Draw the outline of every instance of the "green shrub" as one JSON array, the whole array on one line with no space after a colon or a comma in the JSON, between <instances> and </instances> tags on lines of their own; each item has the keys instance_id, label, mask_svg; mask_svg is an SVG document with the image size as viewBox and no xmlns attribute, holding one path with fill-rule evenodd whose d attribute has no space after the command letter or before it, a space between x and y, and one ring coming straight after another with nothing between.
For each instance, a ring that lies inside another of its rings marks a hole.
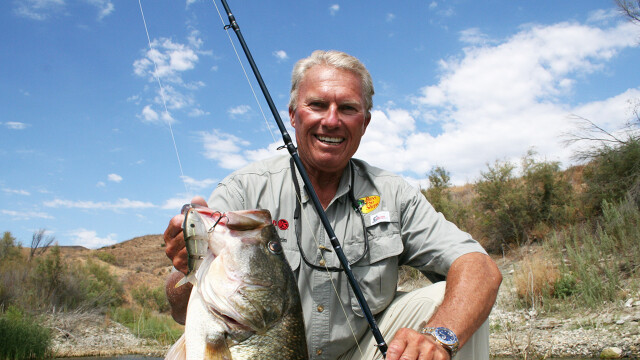
<instances>
[{"instance_id":1,"label":"green shrub","mask_svg":"<svg viewBox=\"0 0 640 360\"><path fill-rule=\"evenodd\" d=\"M166 297L164 286L160 286L152 289L144 285L142 285L132 290L131 294L135 302L142 307L160 312L166 312L170 310L170 306Z\"/></svg>"},{"instance_id":2,"label":"green shrub","mask_svg":"<svg viewBox=\"0 0 640 360\"><path fill-rule=\"evenodd\" d=\"M593 224L579 224L573 225L561 232L556 233L546 245L550 253L559 255L558 261L564 265L560 268L562 275L560 279L556 284L556 292L560 291L557 297L572 296L581 306L596 307L607 301L614 301L619 299L621 295L622 281L626 278L636 278L639 272L640 256L640 248L637 243L640 238L640 210L632 200L628 199L614 205L605 201L602 205L603 215L595 219Z\"/></svg>"},{"instance_id":3,"label":"green shrub","mask_svg":"<svg viewBox=\"0 0 640 360\"><path fill-rule=\"evenodd\" d=\"M530 151L522 160L522 176L518 177L515 171L517 166L509 161L497 162L486 171L481 173L481 178L475 185L476 197L474 203L479 212L478 216L481 220L484 237L490 239L485 245L488 251L496 252L512 245L518 246L535 241L542 240L546 233L540 234L540 229L545 230L568 223L576 218L572 214L576 212L573 204L573 191L569 182L563 177L558 162L536 162L533 158L535 154Z\"/></svg>"},{"instance_id":4,"label":"green shrub","mask_svg":"<svg viewBox=\"0 0 640 360\"><path fill-rule=\"evenodd\" d=\"M117 276L111 274L107 266L103 266L88 259L84 265L78 266L74 269L74 274L77 280L84 288L85 304L91 307L103 309L113 306L119 306L123 301L124 289L122 284L119 280Z\"/></svg>"},{"instance_id":5,"label":"green shrub","mask_svg":"<svg viewBox=\"0 0 640 360\"><path fill-rule=\"evenodd\" d=\"M128 327L136 336L155 340L164 345L174 344L184 331L183 327L175 322L171 316L162 314L155 313L147 309L118 307L110 310L110 315L112 319Z\"/></svg>"},{"instance_id":6,"label":"green shrub","mask_svg":"<svg viewBox=\"0 0 640 360\"><path fill-rule=\"evenodd\" d=\"M40 359L51 358L51 354L50 347L52 338L49 329L39 325L37 319L25 314L20 310L14 307L10 307L5 314L0 315L0 355L0 359Z\"/></svg>"},{"instance_id":7,"label":"green shrub","mask_svg":"<svg viewBox=\"0 0 640 360\"><path fill-rule=\"evenodd\" d=\"M1 240L0 241L0 261L5 261L13 259L19 259L22 257L21 252L21 245L17 243L15 237L13 237L9 231L5 231Z\"/></svg>"},{"instance_id":8,"label":"green shrub","mask_svg":"<svg viewBox=\"0 0 640 360\"><path fill-rule=\"evenodd\" d=\"M554 291L553 296L560 299L567 299L577 293L577 282L574 276L565 273L561 277L557 279L554 285Z\"/></svg>"},{"instance_id":9,"label":"green shrub","mask_svg":"<svg viewBox=\"0 0 640 360\"><path fill-rule=\"evenodd\" d=\"M584 176L586 190L582 199L588 213L601 214L603 201L615 203L623 200L627 195L631 195L633 200L636 204L640 204L640 139L631 136L628 140L618 142L613 145L606 145L596 151L589 164L585 167Z\"/></svg>"},{"instance_id":10,"label":"green shrub","mask_svg":"<svg viewBox=\"0 0 640 360\"><path fill-rule=\"evenodd\" d=\"M98 251L95 255L98 259L104 262L114 265L119 265L117 259L114 254L105 252L106 251Z\"/></svg>"}]
</instances>

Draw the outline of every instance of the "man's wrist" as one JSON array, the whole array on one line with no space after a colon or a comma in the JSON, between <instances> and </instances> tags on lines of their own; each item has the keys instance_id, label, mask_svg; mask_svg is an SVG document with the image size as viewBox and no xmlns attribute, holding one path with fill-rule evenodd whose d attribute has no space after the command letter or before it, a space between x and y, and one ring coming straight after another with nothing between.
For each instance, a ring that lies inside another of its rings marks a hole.
<instances>
[{"instance_id":1,"label":"man's wrist","mask_svg":"<svg viewBox=\"0 0 640 360\"><path fill-rule=\"evenodd\" d=\"M457 337L455 333L451 330L447 328L443 327L431 327L423 326L419 333L433 337L435 341L445 349L449 354L452 359L454 357L459 347L459 342Z\"/></svg>"}]
</instances>

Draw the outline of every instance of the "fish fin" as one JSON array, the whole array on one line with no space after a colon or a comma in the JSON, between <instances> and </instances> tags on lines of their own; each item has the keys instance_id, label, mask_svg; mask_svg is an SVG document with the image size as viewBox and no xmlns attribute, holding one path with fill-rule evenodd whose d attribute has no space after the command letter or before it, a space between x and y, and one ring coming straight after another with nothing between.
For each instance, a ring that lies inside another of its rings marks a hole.
<instances>
[{"instance_id":1,"label":"fish fin","mask_svg":"<svg viewBox=\"0 0 640 360\"><path fill-rule=\"evenodd\" d=\"M183 334L174 345L170 348L165 357L165 360L186 360L186 344L185 335Z\"/></svg>"},{"instance_id":2,"label":"fish fin","mask_svg":"<svg viewBox=\"0 0 640 360\"><path fill-rule=\"evenodd\" d=\"M204 356L204 360L232 360L232 356L230 352L229 348L225 340L221 338L221 340L214 342L207 342Z\"/></svg>"},{"instance_id":3,"label":"fish fin","mask_svg":"<svg viewBox=\"0 0 640 360\"><path fill-rule=\"evenodd\" d=\"M177 288L189 282L195 285L196 283L196 281L195 272L191 272L190 274L186 275L180 281L175 284L175 288Z\"/></svg>"}]
</instances>

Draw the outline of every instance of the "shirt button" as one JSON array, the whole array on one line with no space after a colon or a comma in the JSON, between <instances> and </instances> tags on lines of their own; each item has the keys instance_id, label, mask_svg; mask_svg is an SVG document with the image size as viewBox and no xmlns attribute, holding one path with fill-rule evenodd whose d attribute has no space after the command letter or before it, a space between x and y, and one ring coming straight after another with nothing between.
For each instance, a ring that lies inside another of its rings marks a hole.
<instances>
[{"instance_id":1,"label":"shirt button","mask_svg":"<svg viewBox=\"0 0 640 360\"><path fill-rule=\"evenodd\" d=\"M325 266L326 263L324 259L322 259L319 261L319 265L321 266Z\"/></svg>"},{"instance_id":2,"label":"shirt button","mask_svg":"<svg viewBox=\"0 0 640 360\"><path fill-rule=\"evenodd\" d=\"M323 350L321 349L317 349L316 352L317 355L321 355L323 352Z\"/></svg>"},{"instance_id":3,"label":"shirt button","mask_svg":"<svg viewBox=\"0 0 640 360\"><path fill-rule=\"evenodd\" d=\"M317 311L319 312L323 312L324 308L322 305L318 305L317 307Z\"/></svg>"}]
</instances>

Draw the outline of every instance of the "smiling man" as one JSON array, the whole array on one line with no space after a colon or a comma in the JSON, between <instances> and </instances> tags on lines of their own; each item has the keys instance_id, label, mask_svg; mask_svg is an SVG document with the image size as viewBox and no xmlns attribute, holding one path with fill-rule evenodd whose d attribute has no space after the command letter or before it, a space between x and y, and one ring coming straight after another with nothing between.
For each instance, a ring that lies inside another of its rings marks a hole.
<instances>
[{"instance_id":1,"label":"smiling man","mask_svg":"<svg viewBox=\"0 0 640 360\"><path fill-rule=\"evenodd\" d=\"M294 66L289 107L290 121L295 130L299 155L370 307L388 344L387 359L489 359L487 318L494 303L502 277L496 265L477 242L435 211L418 189L411 186L399 176L371 166L353 157L371 119L372 98L374 91L370 74L358 59L339 51L316 51L309 57L301 60ZM249 209L269 209L277 227L285 253L297 279L302 300L308 349L312 359L380 359L367 323L333 252L329 241L290 157L286 154L252 164L231 174L220 183L208 201L209 207L222 211ZM165 232L166 252L178 271L187 272L187 258L181 227L183 217L179 215L171 220ZM398 270L401 265L416 267L435 284L409 293L397 293ZM167 280L167 290L175 320L183 322L191 286L172 287L182 276L177 271ZM196 198L193 203L207 204L202 198Z\"/></svg>"}]
</instances>

